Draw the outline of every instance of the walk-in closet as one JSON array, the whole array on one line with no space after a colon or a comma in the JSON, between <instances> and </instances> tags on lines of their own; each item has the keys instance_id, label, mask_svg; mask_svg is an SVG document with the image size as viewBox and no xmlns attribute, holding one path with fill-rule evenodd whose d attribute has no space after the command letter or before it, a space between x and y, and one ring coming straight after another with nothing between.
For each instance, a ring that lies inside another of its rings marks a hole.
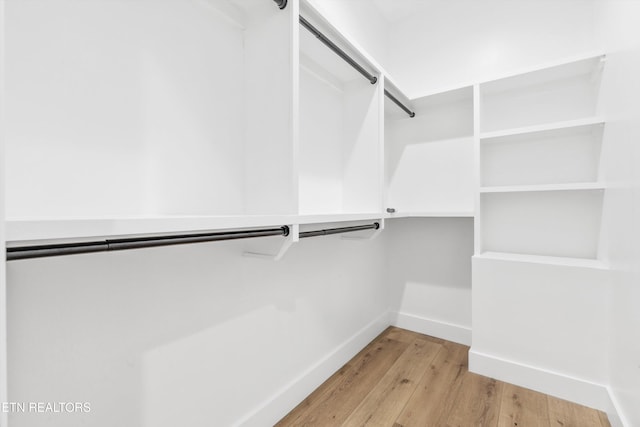
<instances>
[{"instance_id":1,"label":"walk-in closet","mask_svg":"<svg viewBox=\"0 0 640 427\"><path fill-rule=\"evenodd\" d=\"M639 427L640 419L640 0L0 0L0 255L5 259L0 270L0 427L214 427L234 426L529 427L534 426Z\"/></svg>"}]
</instances>

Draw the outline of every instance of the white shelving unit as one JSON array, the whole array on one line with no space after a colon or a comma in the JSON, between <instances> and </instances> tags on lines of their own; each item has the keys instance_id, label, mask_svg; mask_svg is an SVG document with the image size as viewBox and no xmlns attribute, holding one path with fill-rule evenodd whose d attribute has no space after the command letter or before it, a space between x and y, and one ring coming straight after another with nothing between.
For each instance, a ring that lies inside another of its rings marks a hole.
<instances>
[{"instance_id":1,"label":"white shelving unit","mask_svg":"<svg viewBox=\"0 0 640 427\"><path fill-rule=\"evenodd\" d=\"M383 218L383 164L382 105L384 78L372 85L297 23L300 12L360 62L380 77L379 66L305 3L292 2L282 11L271 2L222 0L213 2L190 2L132 6L131 21L149 14L142 27L123 25L123 32L107 42L100 37L106 30L98 25L86 32L86 43L74 39L74 19L66 31L55 31L57 39L37 35L24 25L24 37L34 59L48 67L32 67L30 61L9 50L6 103L11 107L7 130L6 163L7 241L14 243L161 233L173 233L318 223L365 221ZM143 57L136 69L113 70L111 51L128 58ZM18 26L20 17L46 26L46 10L36 17L16 4L13 22ZM80 74L73 58L99 51L101 59ZM97 14L118 14L101 3L84 8L84 22L91 22ZM57 109L55 101L63 96L74 100ZM97 80L102 84L91 91L84 90ZM176 30L176 38L167 33L167 25Z\"/></svg>"},{"instance_id":2,"label":"white shelving unit","mask_svg":"<svg viewBox=\"0 0 640 427\"><path fill-rule=\"evenodd\" d=\"M479 84L477 148L478 152L479 190L479 213L476 223L479 240L476 244L476 255L481 256L488 252L513 254L519 257L563 257L597 262L598 256L604 185L599 171L604 120L597 115L599 84L604 62L602 54L486 83Z\"/></svg>"},{"instance_id":3,"label":"white shelving unit","mask_svg":"<svg viewBox=\"0 0 640 427\"><path fill-rule=\"evenodd\" d=\"M478 177L477 212L475 219L475 254L472 260L473 315L473 345L470 351L469 365L471 371L544 392L556 392L555 387L590 392L589 386L573 379L589 376L574 362L590 354L589 366L604 366L602 354L593 349L596 326L606 318L597 308L608 291L609 267L603 258L602 221L606 179L601 173L601 150L605 123L600 111L599 88L604 62L601 53L585 57L571 59L496 80L476 85L475 140ZM547 358L543 368L530 369L530 353L547 348L554 349L541 356ZM553 387L539 382L539 378L553 370L570 373L571 378L558 376ZM580 327L568 329L567 322ZM565 316L570 306L570 320Z\"/></svg>"},{"instance_id":4,"label":"white shelving unit","mask_svg":"<svg viewBox=\"0 0 640 427\"><path fill-rule=\"evenodd\" d=\"M440 213L454 213L454 216L467 216L474 210L473 203L475 185L473 143L473 87L464 87L446 92L435 94L412 100L411 104L416 114L414 118L409 117L388 99L385 103L385 132L387 199L387 206L396 209L397 215L412 212L421 212L421 216L441 216Z\"/></svg>"},{"instance_id":5,"label":"white shelving unit","mask_svg":"<svg viewBox=\"0 0 640 427\"><path fill-rule=\"evenodd\" d=\"M344 214L381 211L382 205L381 178L383 173L381 154L382 141L380 117L383 83L379 76L377 84L372 84L327 47L301 25L299 31L300 38L299 147L299 214ZM363 64L376 75L378 71L332 29L322 25L310 8L305 7L300 11L305 18L359 62Z\"/></svg>"},{"instance_id":6,"label":"white shelving unit","mask_svg":"<svg viewBox=\"0 0 640 427\"><path fill-rule=\"evenodd\" d=\"M602 190L567 190L565 191L544 191L483 194L481 198L481 208L479 212L481 221L481 253L486 251L536 255L541 256L563 256L577 258L597 259L600 230Z\"/></svg>"},{"instance_id":7,"label":"white shelving unit","mask_svg":"<svg viewBox=\"0 0 640 427\"><path fill-rule=\"evenodd\" d=\"M603 119L598 118L569 122L557 123L535 129L520 129L516 132L500 132L498 136L480 136L481 174L480 180L483 187L510 185L543 185L589 183L597 183L600 178L599 173L600 155L604 123Z\"/></svg>"},{"instance_id":8,"label":"white shelving unit","mask_svg":"<svg viewBox=\"0 0 640 427\"><path fill-rule=\"evenodd\" d=\"M181 2L141 3L130 8L132 25L121 24L115 37L103 37L113 28L105 28L104 14L118 16L119 7L98 3L74 12L83 18L71 20L68 28L48 32L46 7L39 7L37 13L16 5L12 25L20 26L19 18L42 23L43 32L29 32L32 24L24 25L22 49L31 51L29 58L8 48L7 74L6 187L7 218L10 222L32 220L63 220L105 218L151 218L167 216L203 216L294 213L292 142L288 113L291 109L293 72L290 61L292 11L281 11L264 1L242 8L241 3L221 1L204 3ZM66 6L55 3L56 13ZM88 56L96 60L77 60ZM76 36L82 30L82 42Z\"/></svg>"},{"instance_id":9,"label":"white shelving unit","mask_svg":"<svg viewBox=\"0 0 640 427\"><path fill-rule=\"evenodd\" d=\"M480 133L499 131L529 126L543 125L557 122L592 118L597 115L597 104L603 61L603 57L599 55L587 58L480 84L481 121L480 126Z\"/></svg>"}]
</instances>

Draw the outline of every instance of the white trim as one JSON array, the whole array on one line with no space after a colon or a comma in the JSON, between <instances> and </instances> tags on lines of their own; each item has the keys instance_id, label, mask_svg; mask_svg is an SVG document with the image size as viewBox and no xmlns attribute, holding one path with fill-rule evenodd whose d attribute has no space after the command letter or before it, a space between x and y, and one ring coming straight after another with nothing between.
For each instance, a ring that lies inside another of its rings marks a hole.
<instances>
[{"instance_id":1,"label":"white trim","mask_svg":"<svg viewBox=\"0 0 640 427\"><path fill-rule=\"evenodd\" d=\"M517 385L603 411L610 411L613 406L608 389L604 385L541 368L502 358L476 351L472 347L469 353L469 371Z\"/></svg>"},{"instance_id":2,"label":"white trim","mask_svg":"<svg viewBox=\"0 0 640 427\"><path fill-rule=\"evenodd\" d=\"M273 425L283 417L347 362L372 341L389 326L389 312L385 312L356 333L332 351L273 394L273 396L265 400L249 413L232 425L245 427Z\"/></svg>"},{"instance_id":3,"label":"white trim","mask_svg":"<svg viewBox=\"0 0 640 427\"><path fill-rule=\"evenodd\" d=\"M472 257L475 259L492 260L518 262L572 267L598 269L599 270L608 270L609 266L601 260L596 259L580 258L564 257L546 256L515 253L509 253L486 251Z\"/></svg>"},{"instance_id":4,"label":"white trim","mask_svg":"<svg viewBox=\"0 0 640 427\"><path fill-rule=\"evenodd\" d=\"M391 325L404 329L443 339L465 345L471 345L471 328L438 320L426 318L412 314L400 312L394 312L391 317Z\"/></svg>"},{"instance_id":5,"label":"white trim","mask_svg":"<svg viewBox=\"0 0 640 427\"><path fill-rule=\"evenodd\" d=\"M611 403L611 407L606 411L611 427L633 427L629 420L625 416L619 401L616 396L614 390L609 386L607 386L607 389Z\"/></svg>"},{"instance_id":6,"label":"white trim","mask_svg":"<svg viewBox=\"0 0 640 427\"><path fill-rule=\"evenodd\" d=\"M604 183L598 182L585 182L581 183L550 184L540 185L525 185L503 186L496 186L480 187L480 193L500 193L523 192L538 192L561 191L571 191L594 190L604 190L605 186Z\"/></svg>"},{"instance_id":7,"label":"white trim","mask_svg":"<svg viewBox=\"0 0 640 427\"><path fill-rule=\"evenodd\" d=\"M589 127L597 125L604 125L606 121L601 117L590 117L581 119L565 121L548 123L532 126L522 127L496 131L480 133L480 138L484 144L495 142L495 140L511 136L530 134L559 130L584 127Z\"/></svg>"},{"instance_id":8,"label":"white trim","mask_svg":"<svg viewBox=\"0 0 640 427\"><path fill-rule=\"evenodd\" d=\"M388 219L401 218L471 218L476 214L472 211L412 211L406 212L401 210L394 213L386 213L384 217Z\"/></svg>"}]
</instances>

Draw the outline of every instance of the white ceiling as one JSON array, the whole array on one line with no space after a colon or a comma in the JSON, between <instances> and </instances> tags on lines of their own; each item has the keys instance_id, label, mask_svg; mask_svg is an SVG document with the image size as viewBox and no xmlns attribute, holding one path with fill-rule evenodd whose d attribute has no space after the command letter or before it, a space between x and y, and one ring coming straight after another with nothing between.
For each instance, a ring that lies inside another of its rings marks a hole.
<instances>
[{"instance_id":1,"label":"white ceiling","mask_svg":"<svg viewBox=\"0 0 640 427\"><path fill-rule=\"evenodd\" d=\"M417 13L423 12L429 8L433 0L372 0L379 10L389 23L395 23ZM436 0L440 2L444 0Z\"/></svg>"},{"instance_id":2,"label":"white ceiling","mask_svg":"<svg viewBox=\"0 0 640 427\"><path fill-rule=\"evenodd\" d=\"M499 1L509 2L518 1L525 2L529 1L538 2L547 2L552 3L560 1L581 3L582 2L592 2L595 0L366 0L365 2L371 1L376 6L383 16L389 23L394 24L413 15L424 13L433 8L439 4L455 2L459 3L470 2L474 2L486 1L484 2ZM348 0L351 1L358 1L356 0Z\"/></svg>"}]
</instances>

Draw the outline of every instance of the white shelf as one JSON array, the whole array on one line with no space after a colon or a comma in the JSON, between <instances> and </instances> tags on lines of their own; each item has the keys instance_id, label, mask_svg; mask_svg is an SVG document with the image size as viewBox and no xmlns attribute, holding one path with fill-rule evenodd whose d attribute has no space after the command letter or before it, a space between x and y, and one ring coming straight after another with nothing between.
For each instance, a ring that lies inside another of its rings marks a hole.
<instances>
[{"instance_id":1,"label":"white shelf","mask_svg":"<svg viewBox=\"0 0 640 427\"><path fill-rule=\"evenodd\" d=\"M500 193L523 192L537 192L560 191L604 190L606 186L602 183L570 183L568 184L531 185L506 186L484 187L479 188L480 193Z\"/></svg>"},{"instance_id":2,"label":"white shelf","mask_svg":"<svg viewBox=\"0 0 640 427\"><path fill-rule=\"evenodd\" d=\"M372 220L384 218L386 214L373 212L363 213L312 215L254 215L232 216L173 216L114 218L84 218L51 220L45 219L35 220L10 220L6 222L6 240L14 242L36 240L76 239L112 236L186 232L213 230L221 230L264 227L274 227L295 224L306 224Z\"/></svg>"},{"instance_id":3,"label":"white shelf","mask_svg":"<svg viewBox=\"0 0 640 427\"><path fill-rule=\"evenodd\" d=\"M474 173L473 104L473 87L466 87L457 90L415 100L413 104L416 117L410 118L405 114L398 114L397 108L389 109L385 115L385 144L386 180L388 195L386 206L392 207L401 212L424 212L428 213L451 212L468 212L473 210L476 184Z\"/></svg>"},{"instance_id":4,"label":"white shelf","mask_svg":"<svg viewBox=\"0 0 640 427\"><path fill-rule=\"evenodd\" d=\"M474 217L474 212L470 211L451 211L445 212L426 211L422 212L404 212L386 213L384 217L388 219L401 218L446 218L467 217L471 218Z\"/></svg>"},{"instance_id":5,"label":"white shelf","mask_svg":"<svg viewBox=\"0 0 640 427\"><path fill-rule=\"evenodd\" d=\"M601 261L596 259L576 258L563 257L543 256L523 254L496 252L484 252L478 255L474 255L474 259L480 259L508 261L534 263L539 264L554 265L572 267L576 267L596 269L608 269L608 265Z\"/></svg>"},{"instance_id":6,"label":"white shelf","mask_svg":"<svg viewBox=\"0 0 640 427\"><path fill-rule=\"evenodd\" d=\"M587 52L583 54L569 56L558 60L542 63L529 67L525 67L504 73L500 73L485 79L459 82L460 83L445 86L424 92L418 92L409 94L411 99L421 98L445 92L451 91L478 84L484 84L508 78L543 70L594 58L601 58L606 56L605 51L597 51Z\"/></svg>"},{"instance_id":7,"label":"white shelf","mask_svg":"<svg viewBox=\"0 0 640 427\"><path fill-rule=\"evenodd\" d=\"M507 129L532 127L534 129L538 126L554 122L571 121L596 116L598 111L599 89L601 79L602 63L599 57L588 58L503 79L480 84L480 97L482 108L480 130L482 134L490 134Z\"/></svg>"},{"instance_id":8,"label":"white shelf","mask_svg":"<svg viewBox=\"0 0 640 427\"><path fill-rule=\"evenodd\" d=\"M477 252L491 252L520 253L544 256L578 258L596 258L598 251L602 209L603 191L576 191L563 185L567 191L539 191L543 189L560 189L560 186L543 186L529 187L529 193L523 191L483 193L480 202L481 241Z\"/></svg>"},{"instance_id":9,"label":"white shelf","mask_svg":"<svg viewBox=\"0 0 640 427\"><path fill-rule=\"evenodd\" d=\"M503 137L555 130L572 128L584 126L599 125L604 125L605 122L603 118L599 117L591 117L582 119L563 121L531 126L522 127L490 132L485 132L480 134L480 138L483 143L487 143L494 139Z\"/></svg>"}]
</instances>

